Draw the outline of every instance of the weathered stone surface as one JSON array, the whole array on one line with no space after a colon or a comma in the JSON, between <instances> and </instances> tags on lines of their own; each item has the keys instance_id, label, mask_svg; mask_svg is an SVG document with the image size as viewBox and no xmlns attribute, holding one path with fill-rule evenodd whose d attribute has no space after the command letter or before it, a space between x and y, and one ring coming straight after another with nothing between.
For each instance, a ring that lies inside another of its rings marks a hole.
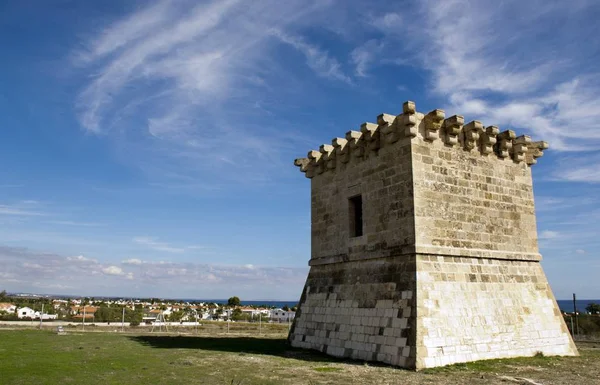
<instances>
[{"instance_id":1,"label":"weathered stone surface","mask_svg":"<svg viewBox=\"0 0 600 385\"><path fill-rule=\"evenodd\" d=\"M548 147L547 142L532 142L530 138L474 121L464 125L464 117L456 115L444 120L445 111L435 110L426 115L417 112L413 102L406 102L400 115L379 114L377 124L365 123L359 131L352 131L295 162L311 181L312 246L309 273L289 339L292 346L320 350L330 355L382 362L408 368L424 368L482 359L533 355L539 351L547 355L573 355L577 354L540 264L530 168ZM360 195L362 204L362 235L355 236L352 198Z\"/></svg>"}]
</instances>

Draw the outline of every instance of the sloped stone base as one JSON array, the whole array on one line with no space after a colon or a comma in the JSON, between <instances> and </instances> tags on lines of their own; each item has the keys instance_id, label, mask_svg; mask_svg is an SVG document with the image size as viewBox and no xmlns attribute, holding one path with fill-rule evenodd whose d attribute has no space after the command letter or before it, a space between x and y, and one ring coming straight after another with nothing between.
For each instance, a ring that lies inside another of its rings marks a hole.
<instances>
[{"instance_id":1,"label":"sloped stone base","mask_svg":"<svg viewBox=\"0 0 600 385\"><path fill-rule=\"evenodd\" d=\"M532 356L539 352L545 355L577 355L577 351L539 262L434 256L418 256L417 261L417 368L426 368L476 360L525 356Z\"/></svg>"},{"instance_id":2,"label":"sloped stone base","mask_svg":"<svg viewBox=\"0 0 600 385\"><path fill-rule=\"evenodd\" d=\"M317 350L333 356L372 361L377 361L403 367L414 367L416 358L415 341L415 318L413 312L415 308L415 258L408 256L376 259L312 266L309 273L295 320L289 335L289 341L292 346Z\"/></svg>"},{"instance_id":3,"label":"sloped stone base","mask_svg":"<svg viewBox=\"0 0 600 385\"><path fill-rule=\"evenodd\" d=\"M540 352L546 355L577 355L577 351L568 331L539 262L422 255L402 255L395 257L354 261L312 266L304 290L297 315L289 335L291 346L317 350L333 356L381 362L401 367L419 369L484 359L530 356Z\"/></svg>"}]
</instances>

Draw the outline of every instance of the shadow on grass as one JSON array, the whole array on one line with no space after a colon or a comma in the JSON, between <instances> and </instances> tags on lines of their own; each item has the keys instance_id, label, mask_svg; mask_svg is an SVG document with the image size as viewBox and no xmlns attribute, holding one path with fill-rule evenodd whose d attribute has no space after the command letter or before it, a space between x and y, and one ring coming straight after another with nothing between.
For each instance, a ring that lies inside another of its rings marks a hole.
<instances>
[{"instance_id":1,"label":"shadow on grass","mask_svg":"<svg viewBox=\"0 0 600 385\"><path fill-rule=\"evenodd\" d=\"M286 340L282 339L242 337L223 337L181 336L141 335L129 337L132 340L142 344L154 348L173 349L195 349L246 354L255 354L268 355L317 362L342 362L359 364L359 362L346 360L328 356L321 352L294 348L287 344Z\"/></svg>"}]
</instances>

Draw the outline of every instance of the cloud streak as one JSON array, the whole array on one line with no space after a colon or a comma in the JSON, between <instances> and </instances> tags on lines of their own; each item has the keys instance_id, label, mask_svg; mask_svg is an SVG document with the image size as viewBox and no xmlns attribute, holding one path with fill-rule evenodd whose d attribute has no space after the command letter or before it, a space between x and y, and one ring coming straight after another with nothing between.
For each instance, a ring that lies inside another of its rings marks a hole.
<instances>
[{"instance_id":1,"label":"cloud streak","mask_svg":"<svg viewBox=\"0 0 600 385\"><path fill-rule=\"evenodd\" d=\"M500 3L470 2L465 0L439 1L423 1L417 17L398 23L377 25L383 35L386 44L394 47L430 72L433 92L449 101L446 109L468 115L466 119L477 119L489 124L526 131L539 139L549 140L553 149L565 152L597 150L600 146L600 79L594 67L581 56L584 52L565 50L559 56L553 47L575 40L594 27L586 27L586 9L593 6L593 2L580 2L578 7L556 3L540 12L538 1L509 1ZM545 33L550 24L561 25L561 29L551 36ZM516 8L520 9L519 15L513 14ZM540 37L545 34L542 45ZM524 32L515 35L515 30Z\"/></svg>"},{"instance_id":2,"label":"cloud streak","mask_svg":"<svg viewBox=\"0 0 600 385\"><path fill-rule=\"evenodd\" d=\"M271 132L265 129L265 115L257 115L256 107L260 99L276 97L278 90L269 85L278 79L289 78L284 67L270 60L269 55L284 40L295 47L307 57L307 65L317 74L338 81L350 81L340 70L338 61L295 34L294 30L316 12L329 6L329 2L292 0L287 2L269 1L247 3L237 0L215 1L190 7L181 2L162 1L132 14L104 28L85 43L88 49L73 54L73 65L80 71L94 74L79 94L76 103L80 124L87 132L108 137L116 141L123 152L123 161L135 164L152 179L167 184L196 184L171 176L176 173L195 180L202 178L207 186L217 185L219 181L253 182L262 180L274 171L281 151L289 148L294 139L293 133L284 131ZM278 39L274 37L273 31L280 31Z\"/></svg>"},{"instance_id":3,"label":"cloud streak","mask_svg":"<svg viewBox=\"0 0 600 385\"><path fill-rule=\"evenodd\" d=\"M43 216L47 215L47 214L39 210L38 203L37 201L26 200L13 204L0 204L0 216L4 215L9 216L15 216L32 217Z\"/></svg>"},{"instance_id":4,"label":"cloud streak","mask_svg":"<svg viewBox=\"0 0 600 385\"><path fill-rule=\"evenodd\" d=\"M291 46L300 52L305 56L307 65L318 75L325 78L329 78L342 81L348 83L352 83L351 79L342 71L341 66L337 59L333 58L325 51L314 45L307 43L302 37L290 35L277 30L273 30L273 36L277 37L282 42Z\"/></svg>"},{"instance_id":5,"label":"cloud streak","mask_svg":"<svg viewBox=\"0 0 600 385\"><path fill-rule=\"evenodd\" d=\"M363 44L352 51L350 55L351 61L355 66L355 72L358 77L364 77L368 76L368 72L372 64L377 61L378 57L376 56L380 55L384 48L383 44L375 39L372 39Z\"/></svg>"},{"instance_id":6,"label":"cloud streak","mask_svg":"<svg viewBox=\"0 0 600 385\"><path fill-rule=\"evenodd\" d=\"M144 236L133 237L133 242L146 247L152 249L156 251L160 251L170 253L183 253L187 251L199 250L206 249L206 247L197 245L192 245L177 247L165 242L160 241L155 238Z\"/></svg>"},{"instance_id":7,"label":"cloud streak","mask_svg":"<svg viewBox=\"0 0 600 385\"><path fill-rule=\"evenodd\" d=\"M97 259L81 255L75 256L62 256L58 254L43 252L31 249L0 246L0 262L5 268L0 273L0 277L9 290L18 290L22 287L57 288L62 284L66 288L78 289L77 295L85 288L86 292L98 295L123 295L137 287L144 286L153 287L154 292L160 293L161 285L176 285L179 292L193 291L199 288L208 288L212 285L241 289L250 285L260 285L272 292L285 286L292 293L300 292L307 273L307 268L267 267L248 265L226 265L163 261L149 261L138 259L123 260L121 264L99 262Z\"/></svg>"}]
</instances>

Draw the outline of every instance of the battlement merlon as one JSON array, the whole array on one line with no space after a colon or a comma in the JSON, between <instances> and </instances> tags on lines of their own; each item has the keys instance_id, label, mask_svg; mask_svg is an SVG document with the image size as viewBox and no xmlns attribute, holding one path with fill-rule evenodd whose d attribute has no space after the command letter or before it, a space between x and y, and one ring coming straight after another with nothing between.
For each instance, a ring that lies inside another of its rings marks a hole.
<instances>
[{"instance_id":1,"label":"battlement merlon","mask_svg":"<svg viewBox=\"0 0 600 385\"><path fill-rule=\"evenodd\" d=\"M475 120L465 124L463 116L457 114L446 119L444 110L436 109L426 114L417 112L414 102L408 101L403 104L403 111L401 115L380 114L375 123L363 123L358 131L348 131L344 138L333 138L331 145L321 145L319 150L310 151L307 157L297 159L293 162L309 178L327 171L332 171L341 164L348 163L352 158L363 159L385 147L393 145L400 140L412 140L419 137L430 143L441 139L447 147L460 146L464 152L478 153L482 156L495 156L501 160L510 159L515 163L532 166L549 146L545 141L532 141L528 135L517 136L514 131L508 130L501 132L497 126L485 126L479 121Z\"/></svg>"}]
</instances>

